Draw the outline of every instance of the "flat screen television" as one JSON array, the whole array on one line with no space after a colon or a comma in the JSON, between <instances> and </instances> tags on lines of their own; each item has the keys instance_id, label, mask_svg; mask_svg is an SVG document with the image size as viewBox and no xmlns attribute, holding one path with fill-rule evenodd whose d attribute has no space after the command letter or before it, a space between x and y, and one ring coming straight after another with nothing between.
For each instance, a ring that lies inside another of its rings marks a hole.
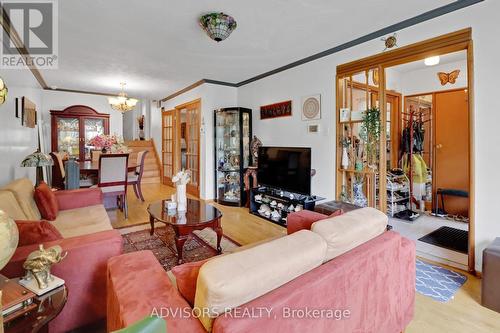
<instances>
[{"instance_id":1,"label":"flat screen television","mask_svg":"<svg viewBox=\"0 0 500 333\"><path fill-rule=\"evenodd\" d=\"M259 148L258 165L258 171L257 173L259 185L266 186L285 191L307 195L310 195L311 189L311 148L287 147L266 147L264 146Z\"/></svg>"}]
</instances>

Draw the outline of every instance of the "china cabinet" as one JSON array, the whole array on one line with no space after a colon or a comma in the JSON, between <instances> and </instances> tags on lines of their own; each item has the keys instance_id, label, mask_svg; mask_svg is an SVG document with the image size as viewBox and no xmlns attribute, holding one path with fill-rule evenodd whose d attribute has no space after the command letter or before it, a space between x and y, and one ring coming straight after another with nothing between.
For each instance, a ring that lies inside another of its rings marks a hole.
<instances>
[{"instance_id":1,"label":"china cabinet","mask_svg":"<svg viewBox=\"0 0 500 333\"><path fill-rule=\"evenodd\" d=\"M104 134L109 135L109 114L102 114L87 106L79 105L73 105L61 111L51 110L51 151L64 151L68 152L69 156L77 159L81 161L87 160L91 160L91 154L92 146L87 145L89 140L98 135Z\"/></svg>"},{"instance_id":2,"label":"china cabinet","mask_svg":"<svg viewBox=\"0 0 500 333\"><path fill-rule=\"evenodd\" d=\"M252 134L252 117L250 109L236 107L232 108L225 108L214 111L215 175L215 190L216 202L227 205L240 206L246 202L243 180L245 170L252 164L250 150L250 142Z\"/></svg>"}]
</instances>

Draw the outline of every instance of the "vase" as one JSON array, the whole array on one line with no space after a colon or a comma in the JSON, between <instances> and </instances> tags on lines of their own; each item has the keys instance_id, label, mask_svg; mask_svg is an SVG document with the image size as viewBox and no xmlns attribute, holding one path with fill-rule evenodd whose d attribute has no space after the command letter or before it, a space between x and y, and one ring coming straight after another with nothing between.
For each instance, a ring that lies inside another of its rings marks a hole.
<instances>
[{"instance_id":1,"label":"vase","mask_svg":"<svg viewBox=\"0 0 500 333\"><path fill-rule=\"evenodd\" d=\"M357 182L353 183L353 204L360 207L366 207L367 205L367 199L364 193L363 192L363 182Z\"/></svg>"},{"instance_id":2,"label":"vase","mask_svg":"<svg viewBox=\"0 0 500 333\"><path fill-rule=\"evenodd\" d=\"M343 147L342 154L342 156L341 165L343 169L348 169L349 165L349 159L346 147Z\"/></svg>"},{"instance_id":3,"label":"vase","mask_svg":"<svg viewBox=\"0 0 500 333\"><path fill-rule=\"evenodd\" d=\"M176 190L177 206L177 210L180 211L186 211L187 209L187 202L186 189L186 185L184 184L178 184L180 185L176 185Z\"/></svg>"},{"instance_id":4,"label":"vase","mask_svg":"<svg viewBox=\"0 0 500 333\"><path fill-rule=\"evenodd\" d=\"M102 154L106 154L107 152L107 148L103 147L101 150Z\"/></svg>"}]
</instances>

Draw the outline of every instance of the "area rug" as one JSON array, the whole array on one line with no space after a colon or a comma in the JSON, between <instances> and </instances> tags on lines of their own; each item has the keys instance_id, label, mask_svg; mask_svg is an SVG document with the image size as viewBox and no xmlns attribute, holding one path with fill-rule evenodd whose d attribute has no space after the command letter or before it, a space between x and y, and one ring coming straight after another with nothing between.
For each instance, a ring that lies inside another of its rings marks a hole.
<instances>
[{"instance_id":1,"label":"area rug","mask_svg":"<svg viewBox=\"0 0 500 333\"><path fill-rule=\"evenodd\" d=\"M423 295L430 297L435 300L441 302L446 302L454 298L455 294L468 279L465 275L452 271L439 266L433 265L417 259L416 262L416 291Z\"/></svg>"},{"instance_id":2,"label":"area rug","mask_svg":"<svg viewBox=\"0 0 500 333\"><path fill-rule=\"evenodd\" d=\"M468 231L454 228L446 226L444 226L418 239L420 241L437 246L462 253L467 254L468 252Z\"/></svg>"},{"instance_id":3,"label":"area rug","mask_svg":"<svg viewBox=\"0 0 500 333\"><path fill-rule=\"evenodd\" d=\"M171 228L161 227L155 228L155 232L151 237L149 229L129 233L122 235L125 253L133 252L143 250L151 250L160 263L166 271L177 265L177 253L175 245L174 232ZM184 262L191 262L203 260L217 255L216 246L216 234L211 228L193 232L186 241L183 248L183 258ZM221 241L222 253L230 253L240 245L224 236Z\"/></svg>"}]
</instances>

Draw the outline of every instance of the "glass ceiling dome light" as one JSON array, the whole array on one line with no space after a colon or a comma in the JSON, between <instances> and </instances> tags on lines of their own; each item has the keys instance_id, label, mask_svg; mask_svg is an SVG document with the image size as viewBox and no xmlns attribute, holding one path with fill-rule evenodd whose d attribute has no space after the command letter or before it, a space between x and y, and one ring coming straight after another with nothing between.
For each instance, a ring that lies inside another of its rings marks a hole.
<instances>
[{"instance_id":1,"label":"glass ceiling dome light","mask_svg":"<svg viewBox=\"0 0 500 333\"><path fill-rule=\"evenodd\" d=\"M204 15L200 17L199 22L201 26L205 31L210 38L218 42L226 39L233 31L237 26L237 24L233 17L230 16L221 12L222 13L211 13Z\"/></svg>"},{"instance_id":2,"label":"glass ceiling dome light","mask_svg":"<svg viewBox=\"0 0 500 333\"><path fill-rule=\"evenodd\" d=\"M128 98L126 93L124 91L124 87L127 83L120 83L121 89L121 91L118 96L114 97L110 97L109 96L108 101L112 109L122 112L122 113L127 112L133 110L136 105L138 101L137 99L129 98Z\"/></svg>"}]
</instances>

